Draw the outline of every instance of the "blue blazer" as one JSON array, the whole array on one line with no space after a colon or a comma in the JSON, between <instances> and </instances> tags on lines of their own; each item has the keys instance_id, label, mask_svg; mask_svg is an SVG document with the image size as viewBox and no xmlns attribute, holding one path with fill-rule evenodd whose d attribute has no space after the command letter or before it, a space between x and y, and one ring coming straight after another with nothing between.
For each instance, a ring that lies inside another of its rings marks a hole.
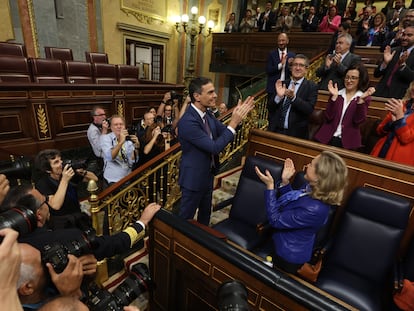
<instances>
[{"instance_id":1,"label":"blue blazer","mask_svg":"<svg viewBox=\"0 0 414 311\"><path fill-rule=\"evenodd\" d=\"M267 85L266 89L267 93L275 94L276 93L275 88L275 84L278 79L280 79L282 71L278 69L278 66L281 60L280 61L279 53L279 49L278 49L271 51L268 56L266 68L267 78ZM284 67L285 73L285 80L290 80L291 71L290 70L288 65L286 64L285 69ZM289 58L293 58L296 54L288 51L287 56L289 60Z\"/></svg>"},{"instance_id":2,"label":"blue blazer","mask_svg":"<svg viewBox=\"0 0 414 311\"><path fill-rule=\"evenodd\" d=\"M207 110L206 116L212 135L212 140L207 133L202 119L195 109L190 105L178 124L178 138L181 145L182 153L180 168L179 182L180 186L193 191L205 190L207 186L211 188L213 175L212 166L212 154L216 163L216 167L218 167L218 155L226 146L230 142L234 139L233 133L224 125L212 115L211 111Z\"/></svg>"}]
</instances>

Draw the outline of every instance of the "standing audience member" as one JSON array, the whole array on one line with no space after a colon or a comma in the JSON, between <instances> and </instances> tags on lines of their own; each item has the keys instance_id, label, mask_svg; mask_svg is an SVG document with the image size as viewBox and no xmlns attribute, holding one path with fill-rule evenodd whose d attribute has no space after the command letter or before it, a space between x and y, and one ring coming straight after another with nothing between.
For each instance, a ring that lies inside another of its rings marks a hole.
<instances>
[{"instance_id":1,"label":"standing audience member","mask_svg":"<svg viewBox=\"0 0 414 311\"><path fill-rule=\"evenodd\" d=\"M101 144L104 157L104 181L107 187L108 186L120 180L129 174L133 166L138 160L138 155L139 143L138 138L134 135L130 135L125 127L125 121L123 117L118 115L113 115L111 118L111 133L110 133L101 137Z\"/></svg>"},{"instance_id":2,"label":"standing audience member","mask_svg":"<svg viewBox=\"0 0 414 311\"><path fill-rule=\"evenodd\" d=\"M328 88L330 95L327 108L325 112L325 121L313 138L322 143L351 150L356 150L361 147L361 138L360 125L365 122L369 104L371 100L371 96L376 90L372 87L368 88L369 80L367 69L361 64L357 64L348 68L345 74L345 88L339 89L337 83L333 83L333 80L329 81Z\"/></svg>"},{"instance_id":3,"label":"standing audience member","mask_svg":"<svg viewBox=\"0 0 414 311\"><path fill-rule=\"evenodd\" d=\"M403 99L402 100L393 98L389 99L385 106L388 113L387 115L377 127L377 132L381 137L372 150L371 155L380 157L389 160L409 165L414 165L414 109L413 105L414 99L414 82L411 82Z\"/></svg>"},{"instance_id":4,"label":"standing audience member","mask_svg":"<svg viewBox=\"0 0 414 311\"><path fill-rule=\"evenodd\" d=\"M268 94L268 104L273 103L273 99L276 93L275 86L276 81L280 79L282 81L288 80L291 73L289 64L292 62L295 55L293 52L288 51L289 37L284 33L280 33L277 40L278 48L270 52L268 56L266 68L267 78L267 85L266 90ZM268 107L269 112L268 116L269 124L269 130L274 130L276 124L273 124L274 116L271 112Z\"/></svg>"},{"instance_id":5,"label":"standing audience member","mask_svg":"<svg viewBox=\"0 0 414 311\"><path fill-rule=\"evenodd\" d=\"M221 103L220 104L218 110L219 108L219 115L221 116L225 114L228 110L227 105L223 102Z\"/></svg>"},{"instance_id":6,"label":"standing audience member","mask_svg":"<svg viewBox=\"0 0 414 311\"><path fill-rule=\"evenodd\" d=\"M319 230L327 223L330 211L333 205L341 205L345 188L347 184L347 168L344 160L334 153L327 151L323 151L308 164L305 169L305 178L307 182L300 190L293 190L289 182L295 172L295 167L293 161L287 157L284 163L281 180L277 182L275 191L275 182L269 171L261 172L257 166L255 170L257 175L266 186L265 195L265 201L268 220L273 229L273 238L275 255L273 259L275 266L284 270L289 273L296 274L303 264L311 259L316 236Z\"/></svg>"},{"instance_id":7,"label":"standing audience member","mask_svg":"<svg viewBox=\"0 0 414 311\"><path fill-rule=\"evenodd\" d=\"M394 5L394 9L388 10L386 14L387 26L390 30L392 30L398 26L405 16L407 12L407 10L405 7L405 1L403 0L395 0Z\"/></svg>"},{"instance_id":8,"label":"standing audience member","mask_svg":"<svg viewBox=\"0 0 414 311\"><path fill-rule=\"evenodd\" d=\"M245 16L241 21L239 27L240 32L243 33L249 33L253 31L255 24L254 20L252 17L252 11L249 9L247 9L245 15Z\"/></svg>"},{"instance_id":9,"label":"standing audience member","mask_svg":"<svg viewBox=\"0 0 414 311\"><path fill-rule=\"evenodd\" d=\"M166 150L167 139L168 141L168 147L170 144L170 139L171 141L170 133L162 132L160 126L154 122L153 124L149 126L147 131L145 133L143 141L143 146L140 161L140 165L144 164L159 154Z\"/></svg>"},{"instance_id":10,"label":"standing audience member","mask_svg":"<svg viewBox=\"0 0 414 311\"><path fill-rule=\"evenodd\" d=\"M343 34L338 37L336 44L334 53L327 55L325 62L321 67L317 69L316 74L321 80L318 85L319 89L326 90L328 89L328 83L331 79L335 85L337 82L339 90L344 87L343 78L347 69L352 65L361 61L360 57L350 52L350 48L352 43L352 36L349 34Z\"/></svg>"},{"instance_id":11,"label":"standing audience member","mask_svg":"<svg viewBox=\"0 0 414 311\"><path fill-rule=\"evenodd\" d=\"M291 15L293 19L293 27L301 27L304 15L305 5L306 5L304 0L296 6L291 14Z\"/></svg>"},{"instance_id":12,"label":"standing audience member","mask_svg":"<svg viewBox=\"0 0 414 311\"><path fill-rule=\"evenodd\" d=\"M373 23L370 28L368 24L364 24L364 28L357 41L357 45L362 46L383 46L387 36L388 31L385 24L386 22L384 14L380 12L374 15L373 19Z\"/></svg>"},{"instance_id":13,"label":"standing audience member","mask_svg":"<svg viewBox=\"0 0 414 311\"><path fill-rule=\"evenodd\" d=\"M358 38L366 28L367 29L371 28L373 23L372 8L368 6L369 7L364 8L363 13L363 17L359 20L357 24L357 29L355 34Z\"/></svg>"},{"instance_id":14,"label":"standing audience member","mask_svg":"<svg viewBox=\"0 0 414 311\"><path fill-rule=\"evenodd\" d=\"M337 8L333 6L329 8L329 10L328 15L325 15L322 19L319 25L319 28L320 32L329 32L333 33L337 31L338 27L341 22L341 17L342 16L338 15Z\"/></svg>"},{"instance_id":15,"label":"standing audience member","mask_svg":"<svg viewBox=\"0 0 414 311\"><path fill-rule=\"evenodd\" d=\"M229 33L236 32L238 31L238 27L237 23L235 19L235 13L231 13L229 16L229 19L226 21L225 25L224 32Z\"/></svg>"},{"instance_id":16,"label":"standing audience member","mask_svg":"<svg viewBox=\"0 0 414 311\"><path fill-rule=\"evenodd\" d=\"M98 180L97 176L94 173L82 168L73 169L69 163L64 165L59 150L53 149L47 149L40 152L35 159L35 168L41 175L39 179L35 181L36 188L46 197L46 201L50 209L50 225L52 229L58 229L72 227L77 227L81 229L89 228L90 224L88 216L81 212L77 191L77 186L81 181Z\"/></svg>"},{"instance_id":17,"label":"standing audience member","mask_svg":"<svg viewBox=\"0 0 414 311\"><path fill-rule=\"evenodd\" d=\"M316 14L316 10L314 6L310 6L309 11L310 12L304 15L302 22L302 30L305 32L316 32L318 28L319 22L319 20Z\"/></svg>"},{"instance_id":18,"label":"standing audience member","mask_svg":"<svg viewBox=\"0 0 414 311\"><path fill-rule=\"evenodd\" d=\"M287 6L283 6L281 10L281 13L277 19L276 24L275 30L278 32L290 32L291 29L293 25L293 18L289 13L289 7Z\"/></svg>"},{"instance_id":19,"label":"standing audience member","mask_svg":"<svg viewBox=\"0 0 414 311\"><path fill-rule=\"evenodd\" d=\"M144 115L139 127L138 126L137 133L136 137L137 136L141 144L142 140L142 139L145 134L147 128L154 123L155 119L155 117L153 113L149 111L146 111Z\"/></svg>"},{"instance_id":20,"label":"standing audience member","mask_svg":"<svg viewBox=\"0 0 414 311\"><path fill-rule=\"evenodd\" d=\"M356 1L350 1L350 2L347 8L343 14L342 17L342 21L343 19L347 19L351 20L351 22L355 20L357 14L356 9Z\"/></svg>"},{"instance_id":21,"label":"standing audience member","mask_svg":"<svg viewBox=\"0 0 414 311\"><path fill-rule=\"evenodd\" d=\"M231 119L227 127L214 117L208 109L214 107L216 102L217 97L213 83L210 79L200 77L192 80L189 86L189 94L191 98L191 104L181 118L178 124L178 137L181 144L182 152L179 181L182 193L179 217L186 219L192 219L198 208L198 222L208 226L210 221L213 180L215 170L218 169L218 154L234 139L235 131L239 124L254 107L254 98L249 96L242 104L241 102L234 108Z\"/></svg>"},{"instance_id":22,"label":"standing audience member","mask_svg":"<svg viewBox=\"0 0 414 311\"><path fill-rule=\"evenodd\" d=\"M335 52L336 44L338 37L345 34L350 34L351 36L351 26L350 24L345 22L346 23L341 23L338 28L338 29L332 37L330 48L329 47L328 52L330 54L334 54ZM355 40L352 40L351 46L349 50L350 50L351 53L353 53L355 46Z\"/></svg>"},{"instance_id":23,"label":"standing audience member","mask_svg":"<svg viewBox=\"0 0 414 311\"><path fill-rule=\"evenodd\" d=\"M19 270L21 261L20 250L17 242L18 232L8 228L0 229L0 263L1 261L0 270L0 301L4 310L13 311L24 311L19 300L16 289L19 276Z\"/></svg>"},{"instance_id":24,"label":"standing audience member","mask_svg":"<svg viewBox=\"0 0 414 311\"><path fill-rule=\"evenodd\" d=\"M261 12L258 23L258 31L263 32L271 32L272 28L275 24L276 20L276 14L273 12L272 7L273 9L273 4L271 1L267 1L265 6L265 10L262 14Z\"/></svg>"},{"instance_id":25,"label":"standing audience member","mask_svg":"<svg viewBox=\"0 0 414 311\"><path fill-rule=\"evenodd\" d=\"M106 114L104 109L100 106L96 106L92 109L91 114L93 121L89 126L87 132L87 136L90 144L92 148L94 154L96 158L97 167L95 171L96 174L100 175L103 168L102 149L101 150L100 139L101 135L107 134L109 130L109 125L106 119Z\"/></svg>"},{"instance_id":26,"label":"standing audience member","mask_svg":"<svg viewBox=\"0 0 414 311\"><path fill-rule=\"evenodd\" d=\"M302 54L297 54L293 60L291 65L292 69L292 79L282 83L280 79L275 83L276 93L273 105L269 104L269 111L271 111L275 119L271 124L275 124L274 132L305 139L309 139L308 121L309 117L313 110L317 99L318 90L317 86L314 82L310 81L305 78L309 64L309 59Z\"/></svg>"},{"instance_id":27,"label":"standing audience member","mask_svg":"<svg viewBox=\"0 0 414 311\"><path fill-rule=\"evenodd\" d=\"M370 13L375 14L377 13L376 6L374 4L374 0L365 0L364 2L364 6L358 14L358 17L361 18L363 17L365 9L368 7L370 7L372 11L372 12ZM386 15L386 11L382 13L385 15ZM394 0L388 0L392 2Z\"/></svg>"},{"instance_id":28,"label":"standing audience member","mask_svg":"<svg viewBox=\"0 0 414 311\"><path fill-rule=\"evenodd\" d=\"M401 38L401 46L397 47L393 49L389 46L386 47L383 54L383 60L374 71L374 77L382 77L377 86L377 90L374 96L386 97L402 98L411 81L414 81L414 53L411 55L414 45L414 26L409 26L404 29Z\"/></svg>"}]
</instances>

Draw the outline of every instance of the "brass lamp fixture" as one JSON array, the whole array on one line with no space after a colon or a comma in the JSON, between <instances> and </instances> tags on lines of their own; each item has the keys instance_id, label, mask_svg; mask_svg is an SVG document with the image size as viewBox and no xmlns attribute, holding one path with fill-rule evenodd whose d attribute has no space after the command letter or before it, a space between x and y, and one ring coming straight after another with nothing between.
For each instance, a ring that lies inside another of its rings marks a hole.
<instances>
[{"instance_id":1,"label":"brass lamp fixture","mask_svg":"<svg viewBox=\"0 0 414 311\"><path fill-rule=\"evenodd\" d=\"M184 33L190 37L190 54L187 68L186 69L186 74L184 78L186 87L188 87L190 81L194 78L195 66L195 56L197 40L198 35L202 35L204 37L210 36L214 27L214 22L211 20L208 21L206 26L206 17L200 15L197 20L198 9L195 5L191 9L191 20L189 15L185 14L181 16L175 16L174 19L175 24L175 28L178 33ZM207 26L207 28L204 27Z\"/></svg>"}]
</instances>

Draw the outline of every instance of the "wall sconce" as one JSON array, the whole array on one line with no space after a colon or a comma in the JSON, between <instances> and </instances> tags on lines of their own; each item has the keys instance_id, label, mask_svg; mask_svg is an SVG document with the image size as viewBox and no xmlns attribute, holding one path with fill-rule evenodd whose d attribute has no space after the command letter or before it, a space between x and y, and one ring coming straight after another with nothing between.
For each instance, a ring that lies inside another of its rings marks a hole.
<instances>
[{"instance_id":1,"label":"wall sconce","mask_svg":"<svg viewBox=\"0 0 414 311\"><path fill-rule=\"evenodd\" d=\"M186 67L185 84L188 87L190 81L194 78L195 66L195 61L194 63L196 49L195 48L197 43L196 39L200 34L204 37L210 36L214 27L214 23L211 19L207 23L207 30L205 34L206 18L203 16L199 16L197 20L198 8L194 6L191 9L191 20L189 15L185 14L181 16L175 16L174 19L175 24L175 28L178 33L184 33L190 37L190 55L187 68Z\"/></svg>"}]
</instances>

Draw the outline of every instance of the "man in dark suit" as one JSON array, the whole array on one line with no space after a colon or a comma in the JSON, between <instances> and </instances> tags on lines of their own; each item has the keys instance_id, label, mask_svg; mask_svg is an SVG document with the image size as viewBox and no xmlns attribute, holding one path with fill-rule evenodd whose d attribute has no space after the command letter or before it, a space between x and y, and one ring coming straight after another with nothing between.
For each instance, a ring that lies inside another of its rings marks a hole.
<instances>
[{"instance_id":1,"label":"man in dark suit","mask_svg":"<svg viewBox=\"0 0 414 311\"><path fill-rule=\"evenodd\" d=\"M414 26L407 26L402 33L401 42L401 46L392 49L388 45L384 51L382 63L377 67L374 73L375 78L382 76L376 88L375 96L384 97L402 98L404 95L409 85L414 79L414 54L412 51L414 47Z\"/></svg>"},{"instance_id":2,"label":"man in dark suit","mask_svg":"<svg viewBox=\"0 0 414 311\"><path fill-rule=\"evenodd\" d=\"M280 79L281 81L289 80L291 72L289 64L292 62L295 53L288 51L289 38L286 33L280 33L278 36L278 48L270 52L267 61L266 69L267 77L267 83L266 90L268 94L268 106L272 104L273 99L276 93L275 86L276 81ZM268 122L269 120L268 130L273 131L275 127L273 123L274 118L273 111L268 107Z\"/></svg>"},{"instance_id":3,"label":"man in dark suit","mask_svg":"<svg viewBox=\"0 0 414 311\"><path fill-rule=\"evenodd\" d=\"M178 136L182 151L182 157L180 167L179 183L181 188L182 195L179 216L185 219L192 219L198 207L198 216L197 221L205 225L209 225L211 210L214 171L218 168L218 155L225 148L227 144L233 140L236 128L254 106L254 99L249 96L242 104L241 102L235 107L229 124L227 127L213 116L210 109L215 108L217 96L213 83L210 79L200 77L192 80L189 86L189 95L191 99L190 105L178 123Z\"/></svg>"},{"instance_id":4,"label":"man in dark suit","mask_svg":"<svg viewBox=\"0 0 414 311\"><path fill-rule=\"evenodd\" d=\"M326 90L328 89L328 82L331 80L338 85L338 89L342 89L344 86L344 76L347 69L352 65L361 61L361 57L357 55L350 52L350 48L352 44L352 36L349 34L341 34L338 38L336 44L334 53L327 55L324 63L321 67L317 69L316 74L321 80L318 85L319 89Z\"/></svg>"},{"instance_id":5,"label":"man in dark suit","mask_svg":"<svg viewBox=\"0 0 414 311\"><path fill-rule=\"evenodd\" d=\"M279 79L276 83L276 94L273 103L269 104L269 110L274 110L274 116L275 132L305 139L309 139L308 119L314 108L317 99L318 91L317 85L313 82L306 79L305 78L309 64L309 60L304 54L297 54L293 60L292 65L292 80L283 82Z\"/></svg>"},{"instance_id":6,"label":"man in dark suit","mask_svg":"<svg viewBox=\"0 0 414 311\"><path fill-rule=\"evenodd\" d=\"M273 5L271 1L267 1L265 6L265 10L262 14L261 12L258 22L258 31L263 32L271 32L272 30L272 26L274 26L276 22L276 15L273 11L272 9Z\"/></svg>"}]
</instances>

